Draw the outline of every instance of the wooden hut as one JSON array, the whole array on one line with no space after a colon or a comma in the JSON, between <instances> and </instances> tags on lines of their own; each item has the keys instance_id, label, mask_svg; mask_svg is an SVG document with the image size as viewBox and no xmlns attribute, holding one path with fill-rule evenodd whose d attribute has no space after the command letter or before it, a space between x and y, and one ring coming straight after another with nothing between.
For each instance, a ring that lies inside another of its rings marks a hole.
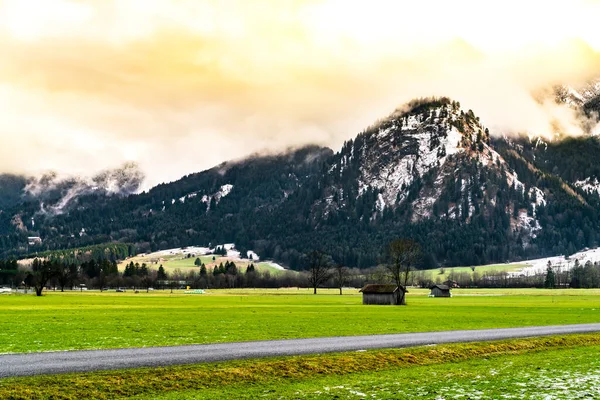
<instances>
[{"instance_id":1,"label":"wooden hut","mask_svg":"<svg viewBox=\"0 0 600 400\"><path fill-rule=\"evenodd\" d=\"M401 286L399 287L395 285L383 284L368 284L359 291L363 293L363 304L392 305L398 305L398 300L401 299L401 304L406 305L404 294L408 292L405 287Z\"/></svg>"},{"instance_id":2,"label":"wooden hut","mask_svg":"<svg viewBox=\"0 0 600 400\"><path fill-rule=\"evenodd\" d=\"M437 284L439 285L434 285L430 288L431 290L429 297L451 297L450 287L447 285L441 285Z\"/></svg>"}]
</instances>

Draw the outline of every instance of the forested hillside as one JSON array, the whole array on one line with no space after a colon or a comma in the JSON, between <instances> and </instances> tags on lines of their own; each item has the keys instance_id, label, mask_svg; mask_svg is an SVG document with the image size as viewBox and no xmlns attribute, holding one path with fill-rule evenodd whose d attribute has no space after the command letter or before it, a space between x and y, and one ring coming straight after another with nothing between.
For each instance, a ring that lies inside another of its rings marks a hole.
<instances>
[{"instance_id":1,"label":"forested hillside","mask_svg":"<svg viewBox=\"0 0 600 400\"><path fill-rule=\"evenodd\" d=\"M472 265L567 253L597 245L600 229L598 210L600 206L600 169L594 160L600 149L598 137L580 137L548 142L540 139L492 137L473 111L460 109L460 103L444 98L415 101L389 115L344 144L339 152L315 146L292 150L281 155L255 156L236 162L229 162L171 183L160 185L147 192L125 196L109 196L89 191L83 192L57 213L46 213L39 199L16 196L21 181L6 180L16 189L0 203L0 251L5 257L45 250L74 247L109 242L135 243L139 252L191 245L234 242L241 249L253 249L261 256L275 259L294 268L302 268L302 254L317 248L331 255L338 262L355 267L368 267L377 264L383 247L394 238L405 237L417 240L424 249L423 267ZM28 244L27 236L40 236L42 244Z\"/></svg>"}]
</instances>

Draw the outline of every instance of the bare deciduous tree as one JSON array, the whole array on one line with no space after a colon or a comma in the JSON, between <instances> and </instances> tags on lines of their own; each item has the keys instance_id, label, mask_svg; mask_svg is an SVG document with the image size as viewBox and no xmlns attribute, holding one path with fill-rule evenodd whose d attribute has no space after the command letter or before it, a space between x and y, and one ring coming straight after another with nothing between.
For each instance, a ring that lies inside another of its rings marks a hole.
<instances>
[{"instance_id":1,"label":"bare deciduous tree","mask_svg":"<svg viewBox=\"0 0 600 400\"><path fill-rule=\"evenodd\" d=\"M350 273L348 268L342 264L336 264L334 267L334 275L336 283L339 289L339 294L342 295L342 289L344 285L348 283L349 279Z\"/></svg>"},{"instance_id":2,"label":"bare deciduous tree","mask_svg":"<svg viewBox=\"0 0 600 400\"><path fill-rule=\"evenodd\" d=\"M78 275L78 267L74 264L67 264L65 263L60 265L56 268L55 275L60 287L62 293L64 289L69 284L73 287L73 283Z\"/></svg>"},{"instance_id":3,"label":"bare deciduous tree","mask_svg":"<svg viewBox=\"0 0 600 400\"><path fill-rule=\"evenodd\" d=\"M25 281L29 286L33 286L35 288L36 296L42 296L42 292L48 281L53 278L56 274L58 263L48 260L43 260L41 261L36 258L33 262L31 266L31 272L27 276Z\"/></svg>"},{"instance_id":4,"label":"bare deciduous tree","mask_svg":"<svg viewBox=\"0 0 600 400\"><path fill-rule=\"evenodd\" d=\"M415 241L408 239L396 239L389 243L386 254L386 261L385 266L392 281L399 287L406 287L409 282L412 269L421 260L422 254L420 245ZM405 291L399 290L397 293L397 305L405 304Z\"/></svg>"},{"instance_id":5,"label":"bare deciduous tree","mask_svg":"<svg viewBox=\"0 0 600 400\"><path fill-rule=\"evenodd\" d=\"M314 290L313 294L317 294L317 289L321 284L329 279L331 274L330 273L331 266L330 257L324 253L320 251L313 251L307 254L309 278L308 276L309 283Z\"/></svg>"}]
</instances>

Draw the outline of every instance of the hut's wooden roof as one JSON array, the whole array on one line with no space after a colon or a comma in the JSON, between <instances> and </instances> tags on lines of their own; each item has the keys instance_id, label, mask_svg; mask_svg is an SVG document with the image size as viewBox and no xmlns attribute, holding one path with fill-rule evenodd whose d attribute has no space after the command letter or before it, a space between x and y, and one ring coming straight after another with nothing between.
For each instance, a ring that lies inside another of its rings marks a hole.
<instances>
[{"instance_id":1,"label":"hut's wooden roof","mask_svg":"<svg viewBox=\"0 0 600 400\"><path fill-rule=\"evenodd\" d=\"M359 292L366 293L373 293L380 294L395 293L399 288L398 286L391 284L366 284ZM400 290L406 291L405 287L400 286Z\"/></svg>"},{"instance_id":2,"label":"hut's wooden roof","mask_svg":"<svg viewBox=\"0 0 600 400\"><path fill-rule=\"evenodd\" d=\"M434 285L429 288L432 289L437 288L443 291L449 291L450 289L450 287L446 285L442 285L438 284L439 285Z\"/></svg>"}]
</instances>

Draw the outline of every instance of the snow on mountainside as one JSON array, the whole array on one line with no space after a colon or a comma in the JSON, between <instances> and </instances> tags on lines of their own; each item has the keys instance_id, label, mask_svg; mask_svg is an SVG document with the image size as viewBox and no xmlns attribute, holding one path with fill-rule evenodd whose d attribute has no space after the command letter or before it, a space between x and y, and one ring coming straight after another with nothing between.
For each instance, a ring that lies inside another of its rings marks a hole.
<instances>
[{"instance_id":1,"label":"snow on mountainside","mask_svg":"<svg viewBox=\"0 0 600 400\"><path fill-rule=\"evenodd\" d=\"M145 177L143 173L135 163L126 163L122 167L103 171L91 177L84 177L60 176L55 173L48 173L36 178L29 178L27 183L23 190L22 196L24 200L40 202L40 214L57 215L62 214L73 201L81 196L93 194L108 196L116 195L125 196L137 192Z\"/></svg>"},{"instance_id":2,"label":"snow on mountainside","mask_svg":"<svg viewBox=\"0 0 600 400\"><path fill-rule=\"evenodd\" d=\"M574 117L576 118L583 132L592 136L600 136L600 76L579 87L575 87L564 85L554 87L555 101L559 104L565 104L576 111Z\"/></svg>"},{"instance_id":3,"label":"snow on mountainside","mask_svg":"<svg viewBox=\"0 0 600 400\"><path fill-rule=\"evenodd\" d=\"M229 184L225 184L220 187L218 191L212 194L208 195L203 195L200 200L203 203L207 203L207 212L210 211L210 206L211 200L214 200L215 204L219 204L220 200L230 194L234 186L235 185ZM199 192L193 192L179 198L178 201L181 203L185 203L186 199L192 199L198 196ZM176 203L176 199L171 199L171 203L172 205ZM163 206L162 211L166 210L165 209L163 201Z\"/></svg>"},{"instance_id":4,"label":"snow on mountainside","mask_svg":"<svg viewBox=\"0 0 600 400\"><path fill-rule=\"evenodd\" d=\"M578 90L578 94L580 95L584 102L588 102L591 100L600 96L600 78L597 78Z\"/></svg>"},{"instance_id":5,"label":"snow on mountainside","mask_svg":"<svg viewBox=\"0 0 600 400\"><path fill-rule=\"evenodd\" d=\"M456 128L450 125L450 119L445 115L441 115L446 111L440 107L431 111L430 117L426 118L422 115L410 115L387 121L379 127L378 131L368 139L374 139L374 145L368 149L370 154L366 154L367 148L363 147L362 157L372 161L361 170L358 182L359 186L359 195L364 193L369 187L380 191L380 209L391 206L404 200L406 194L404 189L412 184L415 178L423 176L433 168L439 165L443 165L447 157L464 150L461 146L462 134L458 132ZM382 165L373 158L392 158L394 162Z\"/></svg>"},{"instance_id":6,"label":"snow on mountainside","mask_svg":"<svg viewBox=\"0 0 600 400\"><path fill-rule=\"evenodd\" d=\"M506 210L514 215L512 225L515 230L526 231L533 237L541 229L536 217L537 206L547 204L543 191L535 186L528 186L519 180L517 175L491 146L489 140L489 131L483 127L472 111L465 112L460 109L459 103L444 99L409 105L408 110L399 110L370 128L352 142L347 143L335 162L329 169L329 175L342 176L354 166L358 167L351 176L357 181L356 197L369 197L369 193L374 193L371 219L376 218L387 209L393 210L407 202L411 207L411 222L415 223L433 216L436 204L452 180L456 187L452 195L460 198L449 203L447 210L436 210L436 215L452 219L470 219L480 206L481 198L489 199L491 204L496 204L496 186L487 187L486 182L479 182L464 166L473 163L498 175L504 180L506 186L521 192L523 196L531 199L529 206L518 210ZM316 205L326 207L322 215L327 216L337 208L345 206L343 185L339 181L330 187L324 200L318 201Z\"/></svg>"},{"instance_id":7,"label":"snow on mountainside","mask_svg":"<svg viewBox=\"0 0 600 400\"><path fill-rule=\"evenodd\" d=\"M592 193L596 193L600 196L600 181L596 178L587 178L587 179L574 182L574 185L580 188L584 191L591 194Z\"/></svg>"},{"instance_id":8,"label":"snow on mountainside","mask_svg":"<svg viewBox=\"0 0 600 400\"><path fill-rule=\"evenodd\" d=\"M571 106L580 107L600 96L600 78L597 78L580 87L573 87L566 85L562 85L555 88L557 100L561 103L565 103Z\"/></svg>"},{"instance_id":9,"label":"snow on mountainside","mask_svg":"<svg viewBox=\"0 0 600 400\"><path fill-rule=\"evenodd\" d=\"M212 199L213 201L214 198L215 204L218 204L222 198L223 198L230 194L234 186L231 184L225 184L220 187L219 191L211 195L204 195L201 200L203 203L207 203L208 207L207 208L207 213L210 209L210 205Z\"/></svg>"}]
</instances>

